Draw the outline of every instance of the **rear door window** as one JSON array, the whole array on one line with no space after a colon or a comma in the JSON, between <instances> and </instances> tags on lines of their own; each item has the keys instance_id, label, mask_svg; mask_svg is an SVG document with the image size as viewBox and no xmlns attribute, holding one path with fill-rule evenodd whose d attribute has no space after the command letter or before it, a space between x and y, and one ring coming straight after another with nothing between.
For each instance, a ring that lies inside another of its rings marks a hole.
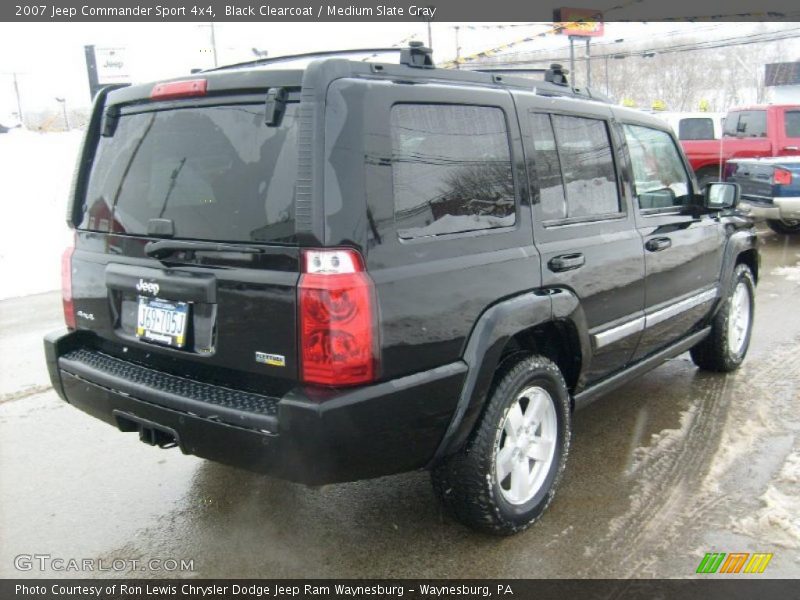
<instances>
[{"instance_id":1,"label":"rear door window","mask_svg":"<svg viewBox=\"0 0 800 600\"><path fill-rule=\"evenodd\" d=\"M280 127L266 127L263 104L182 108L122 115L113 137L101 137L88 183L81 228L135 235L147 235L149 220L154 219L172 219L176 238L223 241L290 242L294 234L294 200L297 166L297 104L289 104Z\"/></svg>"},{"instance_id":2,"label":"rear door window","mask_svg":"<svg viewBox=\"0 0 800 600\"><path fill-rule=\"evenodd\" d=\"M504 113L500 108L480 106L421 104L397 104L391 109L392 170L396 225L399 237L405 239L513 226L516 214L514 184L508 132Z\"/></svg>"},{"instance_id":3,"label":"rear door window","mask_svg":"<svg viewBox=\"0 0 800 600\"><path fill-rule=\"evenodd\" d=\"M560 218L569 219L577 219L620 214L620 198L613 154L606 122L598 119L557 115L552 115L552 122L561 168L566 199L566 213Z\"/></svg>"},{"instance_id":4,"label":"rear door window","mask_svg":"<svg viewBox=\"0 0 800 600\"><path fill-rule=\"evenodd\" d=\"M793 110L785 112L785 136L791 138L800 138L800 111Z\"/></svg>"},{"instance_id":5,"label":"rear door window","mask_svg":"<svg viewBox=\"0 0 800 600\"><path fill-rule=\"evenodd\" d=\"M533 166L531 172L536 174L540 212L542 219L546 221L565 219L567 215L567 207L560 162L553 130L549 114L531 113L530 119L533 142Z\"/></svg>"}]
</instances>

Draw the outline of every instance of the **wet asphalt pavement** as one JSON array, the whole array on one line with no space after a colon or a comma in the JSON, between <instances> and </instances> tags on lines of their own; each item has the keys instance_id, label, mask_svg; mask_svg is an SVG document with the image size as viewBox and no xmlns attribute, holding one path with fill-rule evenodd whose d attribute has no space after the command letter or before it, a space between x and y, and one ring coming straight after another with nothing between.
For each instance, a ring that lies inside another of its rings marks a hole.
<instances>
[{"instance_id":1,"label":"wet asphalt pavement","mask_svg":"<svg viewBox=\"0 0 800 600\"><path fill-rule=\"evenodd\" d=\"M800 577L800 318L800 237L787 238L761 231L762 266L754 334L748 358L740 371L728 376L700 373L684 354L577 413L567 473L553 504L539 523L517 537L499 539L473 533L445 516L434 499L426 472L316 488L273 480L171 451L153 449L68 406L48 387L41 347L41 335L61 325L60 296L54 293L0 302L0 577L88 576L93 573L16 571L13 558L21 554L48 554L52 557L113 560L194 559L194 570L180 573L126 568L119 576L277 577L691 577L705 552L774 552L765 576Z\"/></svg>"}]
</instances>

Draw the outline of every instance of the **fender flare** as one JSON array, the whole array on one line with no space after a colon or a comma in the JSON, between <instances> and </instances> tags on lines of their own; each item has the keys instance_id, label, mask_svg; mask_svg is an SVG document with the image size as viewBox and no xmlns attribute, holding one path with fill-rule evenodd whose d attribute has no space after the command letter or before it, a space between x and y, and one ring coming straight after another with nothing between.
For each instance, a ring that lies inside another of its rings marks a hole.
<instances>
[{"instance_id":1,"label":"fender flare","mask_svg":"<svg viewBox=\"0 0 800 600\"><path fill-rule=\"evenodd\" d=\"M742 253L751 250L756 250L756 264L757 270L760 266L760 255L757 250L757 236L754 230L748 227L738 229L729 235L724 251L721 270L719 287L720 291L720 297L728 290L738 258ZM718 301L717 305L709 318L713 318L722 303ZM726 223L726 228L736 228L737 224L733 222ZM758 277L758 273L753 273L754 277ZM731 217L731 219L737 219L737 217Z\"/></svg>"},{"instance_id":2,"label":"fender flare","mask_svg":"<svg viewBox=\"0 0 800 600\"><path fill-rule=\"evenodd\" d=\"M559 319L567 319L574 317L583 322L583 327L578 323L578 331L582 331L581 350L583 354L589 347L589 342L582 311L576 298L565 290L547 289L524 293L493 305L480 316L474 327L466 344L462 357L468 368L456 408L446 431L428 467L433 466L462 446L473 429L482 411L503 351L510 338L521 331Z\"/></svg>"}]
</instances>

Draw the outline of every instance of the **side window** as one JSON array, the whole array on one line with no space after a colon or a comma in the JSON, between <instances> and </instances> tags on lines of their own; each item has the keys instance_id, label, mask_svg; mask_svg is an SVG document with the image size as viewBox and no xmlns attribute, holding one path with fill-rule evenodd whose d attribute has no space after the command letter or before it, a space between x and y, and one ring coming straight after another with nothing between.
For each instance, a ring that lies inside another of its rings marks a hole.
<instances>
[{"instance_id":1,"label":"side window","mask_svg":"<svg viewBox=\"0 0 800 600\"><path fill-rule=\"evenodd\" d=\"M635 192L641 210L668 209L685 205L690 201L689 179L682 160L671 136L665 132L641 126L625 125L624 130L632 164Z\"/></svg>"},{"instance_id":2,"label":"side window","mask_svg":"<svg viewBox=\"0 0 800 600\"><path fill-rule=\"evenodd\" d=\"M785 136L791 138L800 138L800 111L787 111L785 114Z\"/></svg>"},{"instance_id":3,"label":"side window","mask_svg":"<svg viewBox=\"0 0 800 600\"><path fill-rule=\"evenodd\" d=\"M613 156L607 127L605 121L588 118L553 115L552 120L561 168L566 199L566 218L570 219L615 214L621 212L618 186Z\"/></svg>"},{"instance_id":4,"label":"side window","mask_svg":"<svg viewBox=\"0 0 800 600\"><path fill-rule=\"evenodd\" d=\"M679 121L679 139L684 140L715 140L713 122L711 118L684 118Z\"/></svg>"},{"instance_id":5,"label":"side window","mask_svg":"<svg viewBox=\"0 0 800 600\"><path fill-rule=\"evenodd\" d=\"M396 225L399 237L405 239L510 226L515 223L515 196L509 140L504 114L500 108L457 105L397 104L391 110L392 170Z\"/></svg>"},{"instance_id":6,"label":"side window","mask_svg":"<svg viewBox=\"0 0 800 600\"><path fill-rule=\"evenodd\" d=\"M544 221L563 219L567 218L567 207L559 159L554 135L549 115L540 113L531 113L530 118L531 128L533 139L533 167L528 170L536 174L538 185L540 210Z\"/></svg>"},{"instance_id":7,"label":"side window","mask_svg":"<svg viewBox=\"0 0 800 600\"><path fill-rule=\"evenodd\" d=\"M762 110L755 110L753 111L740 111L736 113L732 113L725 121L725 126L724 135L738 137L767 137L767 122L766 111Z\"/></svg>"}]
</instances>

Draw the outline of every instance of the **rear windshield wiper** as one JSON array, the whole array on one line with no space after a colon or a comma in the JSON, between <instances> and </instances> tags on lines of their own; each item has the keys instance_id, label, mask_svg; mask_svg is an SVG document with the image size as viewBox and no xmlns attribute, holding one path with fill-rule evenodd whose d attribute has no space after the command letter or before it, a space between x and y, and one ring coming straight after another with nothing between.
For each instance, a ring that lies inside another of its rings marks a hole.
<instances>
[{"instance_id":1,"label":"rear windshield wiper","mask_svg":"<svg viewBox=\"0 0 800 600\"><path fill-rule=\"evenodd\" d=\"M177 252L185 251L192 252L242 253L253 254L260 254L265 252L264 248L242 245L200 241L161 240L148 242L145 247L145 252L148 256L159 259L163 259Z\"/></svg>"}]
</instances>

